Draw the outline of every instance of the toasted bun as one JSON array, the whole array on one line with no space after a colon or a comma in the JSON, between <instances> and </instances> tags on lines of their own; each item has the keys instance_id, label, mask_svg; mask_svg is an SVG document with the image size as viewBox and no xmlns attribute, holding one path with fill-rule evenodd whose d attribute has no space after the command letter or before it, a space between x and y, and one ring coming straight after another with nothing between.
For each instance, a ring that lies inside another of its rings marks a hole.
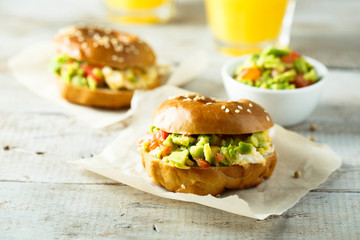
<instances>
[{"instance_id":1,"label":"toasted bun","mask_svg":"<svg viewBox=\"0 0 360 240\"><path fill-rule=\"evenodd\" d=\"M58 77L57 80L57 84L63 98L68 101L76 104L94 107L112 109L118 109L128 107L130 106L131 99L133 95L133 91L129 90L118 90L116 91L108 89L100 89L92 90L88 88L83 87L79 87L71 84L66 83Z\"/></svg>"},{"instance_id":2,"label":"toasted bun","mask_svg":"<svg viewBox=\"0 0 360 240\"><path fill-rule=\"evenodd\" d=\"M266 158L266 164L251 164L247 167L240 166L220 167L208 167L210 168L192 167L187 170L177 168L156 158L148 153L141 151L143 164L148 174L152 178L155 183L164 187L169 191L183 193L191 193L199 195L205 195L210 194L215 196L227 189L242 189L256 186L262 182L265 179L270 177L275 167L277 160L276 152Z\"/></svg>"},{"instance_id":3,"label":"toasted bun","mask_svg":"<svg viewBox=\"0 0 360 240\"><path fill-rule=\"evenodd\" d=\"M155 54L148 44L143 41L136 36L121 32L115 31L110 29L91 26L69 26L60 30L54 38L54 42L56 46L56 50L61 53L64 53L75 59L88 62L95 65L108 66L115 68L144 67L154 65L156 60Z\"/></svg>"},{"instance_id":4,"label":"toasted bun","mask_svg":"<svg viewBox=\"0 0 360 240\"><path fill-rule=\"evenodd\" d=\"M208 98L192 94L194 95L181 96L167 100L160 105L154 113L152 118L152 122L155 127L170 133L193 134L243 134L264 131L268 129L274 125L270 116L261 106L249 100L229 101L216 101L212 98Z\"/></svg>"}]
</instances>

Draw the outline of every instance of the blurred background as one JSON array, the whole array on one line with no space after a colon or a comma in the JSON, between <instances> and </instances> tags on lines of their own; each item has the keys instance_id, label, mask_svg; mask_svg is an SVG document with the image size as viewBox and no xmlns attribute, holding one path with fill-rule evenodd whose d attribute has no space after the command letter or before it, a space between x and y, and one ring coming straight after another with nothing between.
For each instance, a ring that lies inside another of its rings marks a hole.
<instances>
[{"instance_id":1,"label":"blurred background","mask_svg":"<svg viewBox=\"0 0 360 240\"><path fill-rule=\"evenodd\" d=\"M211 59L211 67L220 68L221 65L229 56L220 53L215 49L212 34L207 23L204 0L176 0L174 5L176 13L172 19L166 23L150 24L120 24L109 21L104 0L79 0L75 1L65 0L55 0L51 1L33 0L29 1L15 0L10 1L0 0L0 39L1 43L0 50L0 68L4 68L6 59L28 45L42 41L49 41L58 29L66 25L83 22L90 23L110 24L118 29L139 35L153 46L157 54L164 58L179 61L196 50L203 49L208 52ZM291 31L291 37L290 46L297 51L319 60L331 68L342 69L360 69L360 1L354 0L337 1L333 0L297 0ZM206 72L200 77L213 80L215 76L207 76ZM174 48L181 48L181 56L178 51L174 51Z\"/></svg>"}]
</instances>

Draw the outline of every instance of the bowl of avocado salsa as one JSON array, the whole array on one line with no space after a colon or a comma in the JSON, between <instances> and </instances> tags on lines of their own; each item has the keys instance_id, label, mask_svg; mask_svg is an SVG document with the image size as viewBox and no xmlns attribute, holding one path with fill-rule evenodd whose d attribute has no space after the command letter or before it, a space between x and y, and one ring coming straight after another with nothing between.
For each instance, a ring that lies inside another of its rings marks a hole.
<instances>
[{"instance_id":1,"label":"bowl of avocado salsa","mask_svg":"<svg viewBox=\"0 0 360 240\"><path fill-rule=\"evenodd\" d=\"M327 68L320 62L307 56L302 56L288 48L280 49L268 47L259 54L247 55L230 60L223 65L221 71L222 78L226 92L231 100L236 100L245 98L261 104L269 113L275 123L285 126L291 126L299 123L303 121L313 112L319 101L327 81Z\"/></svg>"},{"instance_id":2,"label":"bowl of avocado salsa","mask_svg":"<svg viewBox=\"0 0 360 240\"><path fill-rule=\"evenodd\" d=\"M316 72L314 67L302 56L289 48L279 48L269 47L264 49L261 53L252 54L246 61L236 67L236 69L233 78L239 82L251 86L266 89L272 89L276 90L300 88L312 85L321 79Z\"/></svg>"}]
</instances>

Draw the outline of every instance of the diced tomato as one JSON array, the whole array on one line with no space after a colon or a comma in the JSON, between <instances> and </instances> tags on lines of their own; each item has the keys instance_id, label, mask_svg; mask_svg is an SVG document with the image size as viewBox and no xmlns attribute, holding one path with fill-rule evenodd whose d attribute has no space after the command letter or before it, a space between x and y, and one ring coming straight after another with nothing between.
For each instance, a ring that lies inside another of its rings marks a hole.
<instances>
[{"instance_id":1,"label":"diced tomato","mask_svg":"<svg viewBox=\"0 0 360 240\"><path fill-rule=\"evenodd\" d=\"M296 88L300 88L308 86L313 84L313 82L305 80L303 77L303 73L300 73L295 76L295 80L291 83L295 84Z\"/></svg>"},{"instance_id":2,"label":"diced tomato","mask_svg":"<svg viewBox=\"0 0 360 240\"><path fill-rule=\"evenodd\" d=\"M216 153L215 156L215 160L218 162L220 162L225 159L225 156L219 153Z\"/></svg>"},{"instance_id":3,"label":"diced tomato","mask_svg":"<svg viewBox=\"0 0 360 240\"><path fill-rule=\"evenodd\" d=\"M160 146L162 153L162 157L168 156L170 153L172 149L172 148L171 146L167 146L161 145L161 148Z\"/></svg>"},{"instance_id":4,"label":"diced tomato","mask_svg":"<svg viewBox=\"0 0 360 240\"><path fill-rule=\"evenodd\" d=\"M84 70L85 74L85 76L91 76L95 81L99 83L100 81L101 83L102 78L98 76L93 73L93 69L97 67L98 66L93 66L82 64L80 67Z\"/></svg>"},{"instance_id":5,"label":"diced tomato","mask_svg":"<svg viewBox=\"0 0 360 240\"><path fill-rule=\"evenodd\" d=\"M148 151L151 151L160 146L158 142L154 141L152 142L151 142L148 148Z\"/></svg>"},{"instance_id":6,"label":"diced tomato","mask_svg":"<svg viewBox=\"0 0 360 240\"><path fill-rule=\"evenodd\" d=\"M206 168L210 167L210 163L201 158L194 158L194 159L200 167L205 168Z\"/></svg>"},{"instance_id":7,"label":"diced tomato","mask_svg":"<svg viewBox=\"0 0 360 240\"><path fill-rule=\"evenodd\" d=\"M261 71L257 68L253 67L251 68L244 68L238 75L241 79L245 79L254 81L261 76Z\"/></svg>"},{"instance_id":8,"label":"diced tomato","mask_svg":"<svg viewBox=\"0 0 360 240\"><path fill-rule=\"evenodd\" d=\"M294 51L293 50L290 54L285 56L281 57L280 58L281 61L287 63L293 63L296 58L300 58L301 56L301 55Z\"/></svg>"},{"instance_id":9,"label":"diced tomato","mask_svg":"<svg viewBox=\"0 0 360 240\"><path fill-rule=\"evenodd\" d=\"M155 138L164 140L168 137L169 133L165 132L165 131L160 130L154 134L155 136Z\"/></svg>"}]
</instances>

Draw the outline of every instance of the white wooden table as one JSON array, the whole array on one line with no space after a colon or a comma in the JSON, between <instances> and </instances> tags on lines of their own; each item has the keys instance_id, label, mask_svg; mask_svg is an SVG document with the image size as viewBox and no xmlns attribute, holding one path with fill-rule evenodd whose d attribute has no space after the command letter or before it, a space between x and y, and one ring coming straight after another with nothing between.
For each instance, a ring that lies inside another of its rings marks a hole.
<instances>
[{"instance_id":1,"label":"white wooden table","mask_svg":"<svg viewBox=\"0 0 360 240\"><path fill-rule=\"evenodd\" d=\"M17 83L6 68L7 59L29 44L50 39L59 27L81 21L106 23L102 1L39 1L1 0L0 5L0 215L0 239L223 239L360 239L360 32L360 2L355 0L340 1L332 0L298 0L292 34L292 47L325 63L330 69L330 80L320 104L312 115L303 123L290 129L306 136L313 135L316 141L328 144L342 157L343 165L323 184L305 196L292 208L280 216L272 216L262 222L195 204L163 199L134 189L73 166L66 161L98 154L121 130L96 130L88 128L66 113L59 107L32 94ZM227 97L220 79L219 66L229 58L212 50L211 35L207 30L202 1L178 1L178 17L172 23L156 26L122 26L124 30L140 35L152 44L160 57L175 61L179 61L198 49L208 50L210 64L207 71L184 87L214 97ZM310 123L315 123L319 126L314 133L309 130Z\"/></svg>"}]
</instances>

